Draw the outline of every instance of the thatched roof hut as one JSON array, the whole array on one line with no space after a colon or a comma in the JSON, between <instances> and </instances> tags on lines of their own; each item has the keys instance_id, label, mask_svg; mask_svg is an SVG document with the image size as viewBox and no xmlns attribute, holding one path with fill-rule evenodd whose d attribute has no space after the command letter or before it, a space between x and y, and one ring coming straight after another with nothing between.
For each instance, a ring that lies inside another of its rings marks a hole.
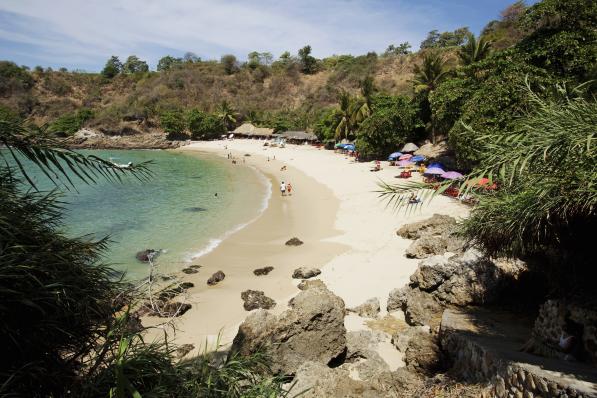
<instances>
[{"instance_id":1,"label":"thatched roof hut","mask_svg":"<svg viewBox=\"0 0 597 398\"><path fill-rule=\"evenodd\" d=\"M240 126L236 128L233 132L236 135L251 137L264 137L268 138L272 136L274 129L262 127L257 127L250 123L245 123Z\"/></svg>"},{"instance_id":2,"label":"thatched roof hut","mask_svg":"<svg viewBox=\"0 0 597 398\"><path fill-rule=\"evenodd\" d=\"M408 143L402 148L401 152L414 152L418 150L419 148L418 146L413 143Z\"/></svg>"},{"instance_id":3,"label":"thatched roof hut","mask_svg":"<svg viewBox=\"0 0 597 398\"><path fill-rule=\"evenodd\" d=\"M317 141L317 135L303 131L287 131L280 134L281 137L291 142L312 142Z\"/></svg>"}]
</instances>

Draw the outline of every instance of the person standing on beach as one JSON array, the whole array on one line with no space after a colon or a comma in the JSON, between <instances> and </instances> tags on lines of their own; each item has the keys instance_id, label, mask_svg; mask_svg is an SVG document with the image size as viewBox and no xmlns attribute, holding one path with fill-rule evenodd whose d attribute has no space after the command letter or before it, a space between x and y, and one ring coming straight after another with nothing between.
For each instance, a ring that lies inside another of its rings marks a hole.
<instances>
[{"instance_id":1,"label":"person standing on beach","mask_svg":"<svg viewBox=\"0 0 597 398\"><path fill-rule=\"evenodd\" d=\"M290 197L292 195L291 191L292 193L292 186L290 182L288 182L287 185L287 192Z\"/></svg>"},{"instance_id":2,"label":"person standing on beach","mask_svg":"<svg viewBox=\"0 0 597 398\"><path fill-rule=\"evenodd\" d=\"M284 181L282 181L280 185L280 189L282 197L283 196L285 196L286 192L286 185Z\"/></svg>"}]
</instances>

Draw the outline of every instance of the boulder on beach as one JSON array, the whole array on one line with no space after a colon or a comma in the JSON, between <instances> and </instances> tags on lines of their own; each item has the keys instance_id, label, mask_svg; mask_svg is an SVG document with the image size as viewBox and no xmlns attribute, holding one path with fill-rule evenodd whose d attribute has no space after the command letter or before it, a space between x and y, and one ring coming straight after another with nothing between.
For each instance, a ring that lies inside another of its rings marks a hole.
<instances>
[{"instance_id":1,"label":"boulder on beach","mask_svg":"<svg viewBox=\"0 0 597 398\"><path fill-rule=\"evenodd\" d=\"M319 289L323 289L327 288L327 287L324 282L318 279L314 279L310 280L302 280L297 286L298 290Z\"/></svg>"},{"instance_id":2,"label":"boulder on beach","mask_svg":"<svg viewBox=\"0 0 597 398\"><path fill-rule=\"evenodd\" d=\"M270 309L275 307L276 303L274 300L266 296L263 291L250 290L246 290L241 293L241 298L244 302L243 306L246 311L250 311L256 309L262 308L263 309Z\"/></svg>"},{"instance_id":3,"label":"boulder on beach","mask_svg":"<svg viewBox=\"0 0 597 398\"><path fill-rule=\"evenodd\" d=\"M456 224L456 219L447 215L435 214L431 217L421 221L404 225L397 231L397 235L407 239L420 239L424 234L437 235L442 235L446 232L450 231Z\"/></svg>"},{"instance_id":4,"label":"boulder on beach","mask_svg":"<svg viewBox=\"0 0 597 398\"><path fill-rule=\"evenodd\" d=\"M442 362L442 354L437 337L417 327L410 337L405 351L404 360L409 370L421 373L428 376L432 376L440 367Z\"/></svg>"},{"instance_id":5,"label":"boulder on beach","mask_svg":"<svg viewBox=\"0 0 597 398\"><path fill-rule=\"evenodd\" d=\"M159 254L159 250L150 249L146 249L136 253L136 259L139 261L147 263L154 258Z\"/></svg>"},{"instance_id":6,"label":"boulder on beach","mask_svg":"<svg viewBox=\"0 0 597 398\"><path fill-rule=\"evenodd\" d=\"M207 284L211 286L215 285L225 279L225 275L222 271L218 271L215 273L208 279Z\"/></svg>"},{"instance_id":7,"label":"boulder on beach","mask_svg":"<svg viewBox=\"0 0 597 398\"><path fill-rule=\"evenodd\" d=\"M271 266L267 266L265 267L256 269L253 271L254 275L259 276L267 275L275 268Z\"/></svg>"},{"instance_id":8,"label":"boulder on beach","mask_svg":"<svg viewBox=\"0 0 597 398\"><path fill-rule=\"evenodd\" d=\"M186 274L194 274L199 272L197 268L189 267L182 269L182 272Z\"/></svg>"},{"instance_id":9,"label":"boulder on beach","mask_svg":"<svg viewBox=\"0 0 597 398\"><path fill-rule=\"evenodd\" d=\"M316 276L320 274L321 274L321 270L320 270L316 268L305 267L301 267L296 269L295 269L292 275L292 278L297 279L308 279Z\"/></svg>"},{"instance_id":10,"label":"boulder on beach","mask_svg":"<svg viewBox=\"0 0 597 398\"><path fill-rule=\"evenodd\" d=\"M302 241L296 237L293 237L285 243L285 245L290 246L299 246L303 244L303 241Z\"/></svg>"},{"instance_id":11,"label":"boulder on beach","mask_svg":"<svg viewBox=\"0 0 597 398\"><path fill-rule=\"evenodd\" d=\"M346 330L344 326L344 318L345 306L343 300L324 287L303 290L289 302L289 309L278 316L272 314L264 310L258 310L250 314L240 326L237 334L234 339L231 352L243 355L250 355L260 351L265 353L271 360L270 367L275 374L294 375L299 367L305 362L312 361L325 365L341 355L346 350Z\"/></svg>"}]
</instances>

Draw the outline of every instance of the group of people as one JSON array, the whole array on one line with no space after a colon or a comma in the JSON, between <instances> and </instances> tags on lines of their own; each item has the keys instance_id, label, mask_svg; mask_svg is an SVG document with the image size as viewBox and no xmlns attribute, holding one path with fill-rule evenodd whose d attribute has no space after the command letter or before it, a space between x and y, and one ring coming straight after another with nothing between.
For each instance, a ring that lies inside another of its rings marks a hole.
<instances>
[{"instance_id":1,"label":"group of people","mask_svg":"<svg viewBox=\"0 0 597 398\"><path fill-rule=\"evenodd\" d=\"M282 196L286 196L287 195L291 196L292 194L292 185L290 182L286 183L283 180L280 185L280 191Z\"/></svg>"}]
</instances>

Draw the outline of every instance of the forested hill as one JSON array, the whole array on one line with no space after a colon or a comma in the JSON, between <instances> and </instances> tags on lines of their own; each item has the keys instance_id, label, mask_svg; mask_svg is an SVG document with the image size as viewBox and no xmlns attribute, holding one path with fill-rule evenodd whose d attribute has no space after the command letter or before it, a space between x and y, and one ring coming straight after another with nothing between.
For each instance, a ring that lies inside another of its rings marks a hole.
<instances>
[{"instance_id":1,"label":"forested hill","mask_svg":"<svg viewBox=\"0 0 597 398\"><path fill-rule=\"evenodd\" d=\"M343 89L356 95L364 78L372 75L376 89L381 93L413 95L412 79L414 65L419 64L422 58L420 53L411 53L409 43L388 46L384 54L370 53L358 56L342 55L319 59L310 56L310 47L302 48L295 56L285 52L275 62L269 53L250 53L246 63L241 63L230 55L225 55L218 61L202 61L190 53L181 59L166 56L160 60L157 71L147 71L147 64L133 55L126 60L109 59L102 73L84 73L62 70L58 71L37 67L29 71L8 62L2 63L0 70L0 105L40 124L51 124L60 117L83 109L92 111L81 116L85 124L117 130L123 121L141 118L149 123L139 128L151 126L164 111L198 109L204 112L216 112L224 100L239 113L238 120L248 119L261 124L282 124L282 128L306 128L313 124L323 109L335 106ZM519 39L519 34L509 21L521 8L515 5L504 11L502 20L489 22L485 32L503 47L508 46ZM420 46L425 49L440 49L451 53L467 40L468 29L462 28L452 32L432 31Z\"/></svg>"}]
</instances>

